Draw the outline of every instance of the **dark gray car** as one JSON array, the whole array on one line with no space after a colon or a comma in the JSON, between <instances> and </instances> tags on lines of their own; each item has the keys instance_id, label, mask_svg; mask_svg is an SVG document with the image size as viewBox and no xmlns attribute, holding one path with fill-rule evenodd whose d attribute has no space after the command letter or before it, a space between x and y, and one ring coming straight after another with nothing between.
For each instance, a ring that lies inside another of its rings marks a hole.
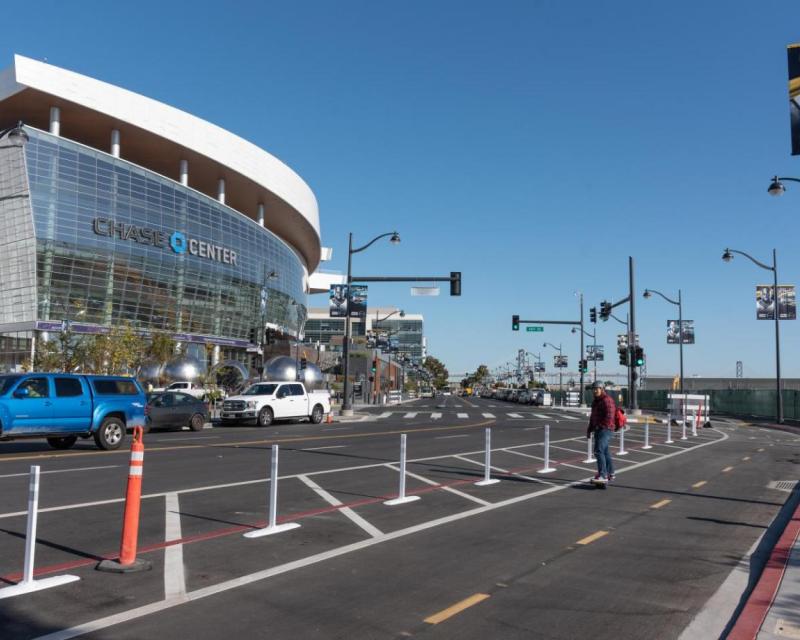
<instances>
[{"instance_id":1,"label":"dark gray car","mask_svg":"<svg viewBox=\"0 0 800 640\"><path fill-rule=\"evenodd\" d=\"M206 403L190 395L178 392L165 392L161 393L148 394L147 413L147 429L181 429L186 425L193 431L201 431L206 423L210 421L208 409Z\"/></svg>"}]
</instances>

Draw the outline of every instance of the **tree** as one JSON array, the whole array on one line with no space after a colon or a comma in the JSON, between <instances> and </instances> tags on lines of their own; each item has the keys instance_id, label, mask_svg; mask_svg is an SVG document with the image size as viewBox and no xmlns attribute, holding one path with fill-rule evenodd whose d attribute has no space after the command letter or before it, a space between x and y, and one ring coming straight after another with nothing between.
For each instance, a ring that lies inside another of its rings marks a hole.
<instances>
[{"instance_id":1,"label":"tree","mask_svg":"<svg viewBox=\"0 0 800 640\"><path fill-rule=\"evenodd\" d=\"M128 374L140 367L146 351L144 338L129 325L129 324L113 327L108 334L93 336L86 348L86 359L91 369L96 373L113 374Z\"/></svg>"},{"instance_id":2,"label":"tree","mask_svg":"<svg viewBox=\"0 0 800 640\"><path fill-rule=\"evenodd\" d=\"M159 363L165 363L173 357L177 342L168 334L164 332L156 332L152 334L151 341L146 350L147 357Z\"/></svg>"},{"instance_id":3,"label":"tree","mask_svg":"<svg viewBox=\"0 0 800 640\"><path fill-rule=\"evenodd\" d=\"M431 374L433 386L437 389L445 389L448 385L449 373L443 363L436 358L430 355L426 357L423 367Z\"/></svg>"}]
</instances>

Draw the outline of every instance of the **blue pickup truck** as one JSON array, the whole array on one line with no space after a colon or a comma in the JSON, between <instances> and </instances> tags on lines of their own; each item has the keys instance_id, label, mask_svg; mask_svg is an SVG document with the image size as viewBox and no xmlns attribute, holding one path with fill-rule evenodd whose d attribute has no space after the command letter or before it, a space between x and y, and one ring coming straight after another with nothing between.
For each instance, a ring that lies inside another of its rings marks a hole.
<instances>
[{"instance_id":1,"label":"blue pickup truck","mask_svg":"<svg viewBox=\"0 0 800 640\"><path fill-rule=\"evenodd\" d=\"M54 449L67 449L73 446L79 437L86 438L93 436L98 447L105 450L117 449L121 446L127 430L137 426L145 427L146 397L141 387L135 379L125 377L47 373L0 375L0 440L10 440L18 438L45 438Z\"/></svg>"}]
</instances>

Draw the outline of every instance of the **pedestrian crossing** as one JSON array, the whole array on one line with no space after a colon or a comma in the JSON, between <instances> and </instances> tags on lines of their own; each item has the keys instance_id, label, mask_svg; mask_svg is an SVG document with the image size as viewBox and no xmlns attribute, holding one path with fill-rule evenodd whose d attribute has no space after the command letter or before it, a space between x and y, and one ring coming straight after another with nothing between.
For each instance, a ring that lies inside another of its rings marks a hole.
<instances>
[{"instance_id":1,"label":"pedestrian crossing","mask_svg":"<svg viewBox=\"0 0 800 640\"><path fill-rule=\"evenodd\" d=\"M460 420L464 420L472 418L490 419L507 418L518 420L528 420L532 419L547 420L554 422L563 421L585 421L585 416L571 414L567 412L547 414L531 412L514 412L498 413L482 412L478 413L464 412L456 412L455 417ZM406 420L423 419L440 420L443 416L443 412L427 411L385 411L373 417L378 420L394 417L401 417Z\"/></svg>"}]
</instances>

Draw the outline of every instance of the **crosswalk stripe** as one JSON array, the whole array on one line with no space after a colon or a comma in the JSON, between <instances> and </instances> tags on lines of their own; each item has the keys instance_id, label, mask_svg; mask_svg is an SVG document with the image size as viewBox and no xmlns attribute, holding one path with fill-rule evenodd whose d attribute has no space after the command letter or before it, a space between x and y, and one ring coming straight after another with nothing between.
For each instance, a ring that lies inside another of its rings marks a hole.
<instances>
[{"instance_id":1,"label":"crosswalk stripe","mask_svg":"<svg viewBox=\"0 0 800 640\"><path fill-rule=\"evenodd\" d=\"M482 416L485 418L495 418L495 415L491 413L482 413Z\"/></svg>"},{"instance_id":2,"label":"crosswalk stripe","mask_svg":"<svg viewBox=\"0 0 800 640\"><path fill-rule=\"evenodd\" d=\"M566 414L563 414L562 417L569 420L578 420L579 418Z\"/></svg>"},{"instance_id":3,"label":"crosswalk stripe","mask_svg":"<svg viewBox=\"0 0 800 640\"><path fill-rule=\"evenodd\" d=\"M439 419L443 416L442 415L441 413L432 413L431 415L431 419L434 420Z\"/></svg>"},{"instance_id":4,"label":"crosswalk stripe","mask_svg":"<svg viewBox=\"0 0 800 640\"><path fill-rule=\"evenodd\" d=\"M386 418L392 415L393 412L389 411L390 412L384 412L377 416L378 419L385 418Z\"/></svg>"},{"instance_id":5,"label":"crosswalk stripe","mask_svg":"<svg viewBox=\"0 0 800 640\"><path fill-rule=\"evenodd\" d=\"M469 417L468 414L464 413L457 413L457 417L460 418L464 419Z\"/></svg>"},{"instance_id":6,"label":"crosswalk stripe","mask_svg":"<svg viewBox=\"0 0 800 640\"><path fill-rule=\"evenodd\" d=\"M404 417L406 419L412 419L416 417L417 416L417 412L408 412L410 413L406 413Z\"/></svg>"},{"instance_id":7,"label":"crosswalk stripe","mask_svg":"<svg viewBox=\"0 0 800 640\"><path fill-rule=\"evenodd\" d=\"M534 416L541 419L549 419L550 416L542 414L531 414Z\"/></svg>"},{"instance_id":8,"label":"crosswalk stripe","mask_svg":"<svg viewBox=\"0 0 800 640\"><path fill-rule=\"evenodd\" d=\"M512 418L522 418L523 416L517 413L508 413L507 415Z\"/></svg>"}]
</instances>

